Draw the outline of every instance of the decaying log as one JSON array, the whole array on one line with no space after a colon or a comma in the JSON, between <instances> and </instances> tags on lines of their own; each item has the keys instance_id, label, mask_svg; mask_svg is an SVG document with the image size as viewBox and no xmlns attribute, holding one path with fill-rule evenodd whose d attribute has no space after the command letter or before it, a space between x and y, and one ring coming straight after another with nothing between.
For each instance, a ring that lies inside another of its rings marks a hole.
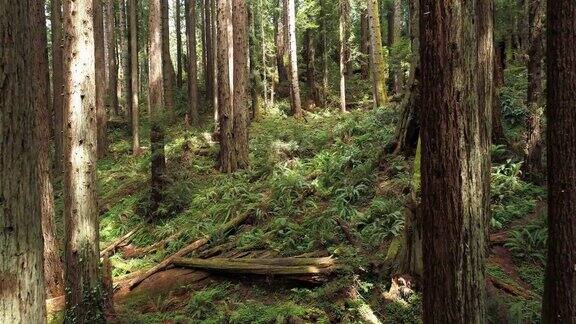
<instances>
[{"instance_id":1,"label":"decaying log","mask_svg":"<svg viewBox=\"0 0 576 324\"><path fill-rule=\"evenodd\" d=\"M203 246L209 242L212 236L206 235L184 247L174 254L166 258L158 264L147 271L142 275L135 278L130 282L129 287L131 290L135 287L145 279L157 272L164 269L168 266L172 264L174 259L185 256ZM251 214L249 213L245 213L231 220L222 226L216 235L217 236L227 233L241 224L249 218Z\"/></svg>"},{"instance_id":2,"label":"decaying log","mask_svg":"<svg viewBox=\"0 0 576 324\"><path fill-rule=\"evenodd\" d=\"M330 275L336 268L335 260L331 257L319 258L260 258L254 259L246 258L242 259L228 258L213 258L209 259L189 258L182 258L180 257L173 260L175 266L198 269L240 274L253 274L264 275L287 276L294 276L297 278L300 276L324 277Z\"/></svg>"},{"instance_id":3,"label":"decaying log","mask_svg":"<svg viewBox=\"0 0 576 324\"><path fill-rule=\"evenodd\" d=\"M116 240L100 252L100 257L104 257L106 255L110 252L114 251L119 245L123 243L130 238L136 233L140 230L144 228L147 222L148 221L144 221L132 230Z\"/></svg>"},{"instance_id":4,"label":"decaying log","mask_svg":"<svg viewBox=\"0 0 576 324\"><path fill-rule=\"evenodd\" d=\"M531 292L520 287L504 282L503 280L493 276L488 276L490 281L491 281L494 286L495 287L509 294L520 297L524 298L528 298L531 297Z\"/></svg>"}]
</instances>

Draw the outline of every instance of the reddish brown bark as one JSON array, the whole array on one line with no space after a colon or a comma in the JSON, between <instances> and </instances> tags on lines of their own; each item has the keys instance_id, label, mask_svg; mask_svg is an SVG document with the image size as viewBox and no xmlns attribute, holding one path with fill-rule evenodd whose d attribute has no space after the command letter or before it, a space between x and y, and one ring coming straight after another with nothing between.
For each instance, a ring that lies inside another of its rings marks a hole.
<instances>
[{"instance_id":1,"label":"reddish brown bark","mask_svg":"<svg viewBox=\"0 0 576 324\"><path fill-rule=\"evenodd\" d=\"M56 171L62 172L63 144L63 62L64 64L62 50L63 46L62 29L62 5L61 0L51 0L51 19L52 41L52 98L53 122L53 126L55 149L55 161Z\"/></svg>"},{"instance_id":2,"label":"reddish brown bark","mask_svg":"<svg viewBox=\"0 0 576 324\"><path fill-rule=\"evenodd\" d=\"M248 86L249 82L248 49L248 11L244 0L232 0L233 49L234 50L233 57L233 105L234 117L233 134L237 168L242 169L247 168L249 164L248 137Z\"/></svg>"},{"instance_id":3,"label":"reddish brown bark","mask_svg":"<svg viewBox=\"0 0 576 324\"><path fill-rule=\"evenodd\" d=\"M544 323L576 323L576 43L576 2L569 0L547 1L547 79L548 85L547 96L548 176L548 254L545 285L543 313Z\"/></svg>"},{"instance_id":4,"label":"reddish brown bark","mask_svg":"<svg viewBox=\"0 0 576 324\"><path fill-rule=\"evenodd\" d=\"M188 79L187 83L188 87L188 112L193 125L197 125L199 120L198 103L199 99L198 97L197 74L197 65L196 42L196 7L194 2L186 1L185 5L186 17L187 48L188 52L187 62L188 70Z\"/></svg>"}]
</instances>

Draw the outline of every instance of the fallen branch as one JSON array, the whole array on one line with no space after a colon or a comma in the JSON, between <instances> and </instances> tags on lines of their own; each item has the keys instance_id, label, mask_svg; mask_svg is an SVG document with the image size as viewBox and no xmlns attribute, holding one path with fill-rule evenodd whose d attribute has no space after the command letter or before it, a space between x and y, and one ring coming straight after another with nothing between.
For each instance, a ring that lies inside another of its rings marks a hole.
<instances>
[{"instance_id":1,"label":"fallen branch","mask_svg":"<svg viewBox=\"0 0 576 324\"><path fill-rule=\"evenodd\" d=\"M170 242L178 238L183 232L183 229L162 240L151 245L144 247L132 249L128 249L122 252L122 256L125 258L136 258L141 257L150 253L155 252L162 248L165 248L168 244Z\"/></svg>"},{"instance_id":2,"label":"fallen branch","mask_svg":"<svg viewBox=\"0 0 576 324\"><path fill-rule=\"evenodd\" d=\"M147 221L143 221L135 228L116 240L107 247L103 249L100 253L100 257L104 257L106 255L110 252L115 250L117 246L118 246L127 240L140 230L145 227Z\"/></svg>"},{"instance_id":3,"label":"fallen branch","mask_svg":"<svg viewBox=\"0 0 576 324\"><path fill-rule=\"evenodd\" d=\"M509 294L525 298L529 298L531 296L531 292L527 290L517 286L504 282L503 280L493 276L489 276L489 278L493 285L497 288L504 291Z\"/></svg>"},{"instance_id":4,"label":"fallen branch","mask_svg":"<svg viewBox=\"0 0 576 324\"><path fill-rule=\"evenodd\" d=\"M276 275L287 276L301 276L305 275L320 276L326 276L332 273L335 268L335 261L331 257L319 258L280 258L258 259L240 259L218 258L207 259L191 258L182 258L180 257L173 260L175 266L190 268L242 274Z\"/></svg>"},{"instance_id":5,"label":"fallen branch","mask_svg":"<svg viewBox=\"0 0 576 324\"><path fill-rule=\"evenodd\" d=\"M166 258L158 264L147 271L142 275L137 277L131 281L129 285L129 289L133 289L135 287L144 280L153 274L159 271L164 269L168 266L172 264L174 259L181 257L183 257L208 243L211 240L212 236L208 235L203 236L203 237L184 247L174 254ZM231 220L225 224L223 226L218 232L218 234L224 234L235 228L244 222L252 214L248 213L245 213Z\"/></svg>"}]
</instances>

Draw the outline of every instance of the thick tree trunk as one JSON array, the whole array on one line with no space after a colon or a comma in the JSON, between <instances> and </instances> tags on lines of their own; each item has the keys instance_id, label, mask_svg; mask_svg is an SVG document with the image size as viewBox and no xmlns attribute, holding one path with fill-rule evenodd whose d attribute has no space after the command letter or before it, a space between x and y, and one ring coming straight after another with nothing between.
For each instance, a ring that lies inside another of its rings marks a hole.
<instances>
[{"instance_id":1,"label":"thick tree trunk","mask_svg":"<svg viewBox=\"0 0 576 324\"><path fill-rule=\"evenodd\" d=\"M185 4L186 18L187 49L188 51L187 59L188 71L188 79L187 83L188 87L188 111L192 124L197 125L199 121L198 102L199 102L197 80L197 65L196 42L196 7L195 2L186 0Z\"/></svg>"},{"instance_id":2,"label":"thick tree trunk","mask_svg":"<svg viewBox=\"0 0 576 324\"><path fill-rule=\"evenodd\" d=\"M120 115L118 99L118 69L116 47L116 36L115 17L114 0L105 0L104 26L105 30L106 52L106 57L108 81L107 86L107 106L109 111L113 112L116 116Z\"/></svg>"},{"instance_id":3,"label":"thick tree trunk","mask_svg":"<svg viewBox=\"0 0 576 324\"><path fill-rule=\"evenodd\" d=\"M485 262L485 233L489 211L489 167L491 91L486 87L492 83L492 4L491 0L469 1L422 0L420 10L421 45L422 87L421 103L422 111L422 194L424 261L424 323L486 323L484 270Z\"/></svg>"},{"instance_id":4,"label":"thick tree trunk","mask_svg":"<svg viewBox=\"0 0 576 324\"><path fill-rule=\"evenodd\" d=\"M178 88L182 88L182 44L181 29L182 31L181 24L181 0L174 0L175 4L175 15L176 13L175 21L176 35L176 39L177 47L176 45L177 53L176 59L177 61L176 84ZM193 25L195 30L195 16ZM195 1L192 7L196 8L195 7ZM189 0L185 0L187 5ZM187 15L188 11L189 10L185 10Z\"/></svg>"},{"instance_id":5,"label":"thick tree trunk","mask_svg":"<svg viewBox=\"0 0 576 324\"><path fill-rule=\"evenodd\" d=\"M164 106L165 92L164 82L165 80L165 73L163 56L164 52L162 30L163 11L161 1L150 1L149 6L149 79L148 83L149 91L149 103L151 126L150 138L151 146L151 194L150 198L151 208L151 212L153 216L158 216L158 208L163 199L163 195L165 184L165 171L166 167L164 147L164 131L160 121L160 115Z\"/></svg>"},{"instance_id":6,"label":"thick tree trunk","mask_svg":"<svg viewBox=\"0 0 576 324\"><path fill-rule=\"evenodd\" d=\"M168 0L160 0L161 4L162 15L161 19L162 23L161 27L162 43L161 41L162 49L162 65L163 77L164 99L163 104L167 111L172 121L175 121L174 92L174 86L173 82L175 81L174 74L174 68L170 56L169 33L169 11Z\"/></svg>"},{"instance_id":7,"label":"thick tree trunk","mask_svg":"<svg viewBox=\"0 0 576 324\"><path fill-rule=\"evenodd\" d=\"M377 0L368 0L368 14L370 37L370 60L373 89L374 107L381 107L385 105L387 101L386 79L387 69L384 58L381 33L379 9Z\"/></svg>"},{"instance_id":8,"label":"thick tree trunk","mask_svg":"<svg viewBox=\"0 0 576 324\"><path fill-rule=\"evenodd\" d=\"M248 11L244 0L232 0L233 49L233 112L233 139L234 143L237 167L239 169L244 169L248 167L249 163L248 136L248 100L249 68L248 63L249 59L248 52Z\"/></svg>"},{"instance_id":9,"label":"thick tree trunk","mask_svg":"<svg viewBox=\"0 0 576 324\"><path fill-rule=\"evenodd\" d=\"M68 0L64 2L65 62L65 122L67 126L65 132L65 160L64 205L65 243L66 317L80 323L98 321L98 316L102 316L102 300L99 294L101 284L99 278L99 223L96 187L96 164L97 158L96 145L97 139L95 67L94 63L95 47L93 32L93 0Z\"/></svg>"},{"instance_id":10,"label":"thick tree trunk","mask_svg":"<svg viewBox=\"0 0 576 324\"><path fill-rule=\"evenodd\" d=\"M528 63L528 83L527 104L529 112L526 123L525 144L524 148L525 160L523 167L524 174L534 181L540 182L543 174L542 155L542 125L543 105L542 101L543 85L543 74L542 63L544 52L544 28L545 0L530 0L530 10L529 14L530 30L530 45L528 53L529 58Z\"/></svg>"},{"instance_id":11,"label":"thick tree trunk","mask_svg":"<svg viewBox=\"0 0 576 324\"><path fill-rule=\"evenodd\" d=\"M313 40L313 29L307 29L304 34L304 47L303 51L304 59L306 63L306 81L308 89L308 100L312 105L312 103L317 107L321 107L322 104L320 100L320 97L316 80L316 70L315 65L316 57L315 48Z\"/></svg>"},{"instance_id":12,"label":"thick tree trunk","mask_svg":"<svg viewBox=\"0 0 576 324\"><path fill-rule=\"evenodd\" d=\"M129 0L129 10L130 60L130 103L131 119L132 141L132 151L133 155L139 155L141 151L140 147L139 134L139 74L138 38L138 22L137 18L138 0Z\"/></svg>"},{"instance_id":13,"label":"thick tree trunk","mask_svg":"<svg viewBox=\"0 0 576 324\"><path fill-rule=\"evenodd\" d=\"M62 165L63 151L63 64L63 60L62 13L62 5L61 0L51 0L51 20L52 42L52 99L53 125L55 153L55 170L59 173L63 171Z\"/></svg>"},{"instance_id":14,"label":"thick tree trunk","mask_svg":"<svg viewBox=\"0 0 576 324\"><path fill-rule=\"evenodd\" d=\"M120 56L122 71L121 90L122 102L127 114L128 120L130 120L132 112L131 111L130 96L131 92L130 75L130 60L129 39L128 22L126 6L126 0L119 0L119 9L120 45Z\"/></svg>"},{"instance_id":15,"label":"thick tree trunk","mask_svg":"<svg viewBox=\"0 0 576 324\"><path fill-rule=\"evenodd\" d=\"M416 148L420 132L420 66L420 41L419 18L419 10L420 0L409 0L411 37L411 65L407 82L407 92L401 103L401 115L396 134L396 144L395 153L401 153L405 155L411 155Z\"/></svg>"},{"instance_id":16,"label":"thick tree trunk","mask_svg":"<svg viewBox=\"0 0 576 324\"><path fill-rule=\"evenodd\" d=\"M286 44L285 35L284 31L286 27L286 22L284 21L282 11L280 11L275 14L275 35L276 55L276 59L278 78L278 86L288 83L288 72L285 63L284 59L286 55ZM282 3L282 0L278 0L278 7L280 7Z\"/></svg>"},{"instance_id":17,"label":"thick tree trunk","mask_svg":"<svg viewBox=\"0 0 576 324\"><path fill-rule=\"evenodd\" d=\"M23 1L2 1L0 8L0 76L2 82L0 89L0 168L0 226L2 230L0 237L0 295L0 323L45 323L45 294L42 252L43 248L37 161L38 157L36 148L38 144L35 127L36 109L48 110L48 106L36 107L35 102L39 96L46 96L45 89L36 88L34 75L36 51L42 50L31 36L44 32L45 25L34 24L30 17L37 15L39 10L33 10L39 3L25 0Z\"/></svg>"},{"instance_id":18,"label":"thick tree trunk","mask_svg":"<svg viewBox=\"0 0 576 324\"><path fill-rule=\"evenodd\" d=\"M302 118L302 111L300 93L298 74L297 53L295 17L295 0L284 0L284 10L286 18L286 24L288 49L290 72L289 84L290 83L291 112L294 117L298 118Z\"/></svg>"},{"instance_id":19,"label":"thick tree trunk","mask_svg":"<svg viewBox=\"0 0 576 324\"><path fill-rule=\"evenodd\" d=\"M349 5L348 0L340 0L339 7L339 11L340 15L339 20L340 51L340 108L341 112L346 112L346 84L347 64L349 55L348 44L349 31L348 28L348 23Z\"/></svg>"},{"instance_id":20,"label":"thick tree trunk","mask_svg":"<svg viewBox=\"0 0 576 324\"><path fill-rule=\"evenodd\" d=\"M401 39L402 29L402 0L393 0L391 11L394 18L393 20L391 32L391 41L389 44L391 48L397 48L398 45ZM395 68L394 75L394 92L399 95L402 91L404 83L404 74L399 61L398 64Z\"/></svg>"},{"instance_id":21,"label":"thick tree trunk","mask_svg":"<svg viewBox=\"0 0 576 324\"><path fill-rule=\"evenodd\" d=\"M211 103L213 105L214 88L213 83L215 77L214 74L214 47L213 40L212 25L214 22L211 18L212 15L211 10L211 0L203 0L204 5L205 33L206 55L206 68L204 76L205 78L206 97L206 101ZM213 106L214 109L217 108Z\"/></svg>"},{"instance_id":22,"label":"thick tree trunk","mask_svg":"<svg viewBox=\"0 0 576 324\"><path fill-rule=\"evenodd\" d=\"M547 101L548 175L548 249L543 311L543 323L576 323L576 152L576 43L576 2L568 0L548 1L547 8L547 81L550 86L547 91Z\"/></svg>"},{"instance_id":23,"label":"thick tree trunk","mask_svg":"<svg viewBox=\"0 0 576 324\"><path fill-rule=\"evenodd\" d=\"M37 144L38 160L38 183L40 198L40 213L44 243L44 275L47 297L54 297L64 294L63 273L63 265L60 258L60 251L58 242L55 236L54 212L54 196L52 184L52 167L50 157L51 140L50 135L50 111L49 107L50 91L47 49L46 22L44 7L40 2L32 2L30 13L30 23L33 27L31 36L34 46L32 66L34 90L34 106L36 110L35 118L37 135L39 140Z\"/></svg>"},{"instance_id":24,"label":"thick tree trunk","mask_svg":"<svg viewBox=\"0 0 576 324\"><path fill-rule=\"evenodd\" d=\"M221 171L227 173L234 172L237 167L234 139L234 106L232 94L234 90L233 85L233 72L232 25L230 0L217 0L217 27L218 43L217 50L218 72L218 114L220 141L219 166Z\"/></svg>"},{"instance_id":25,"label":"thick tree trunk","mask_svg":"<svg viewBox=\"0 0 576 324\"><path fill-rule=\"evenodd\" d=\"M97 153L101 158L107 154L108 141L107 140L107 122L106 99L107 88L106 73L106 58L105 49L106 45L104 39L104 21L102 0L93 0L94 10L93 14L95 50L94 57L95 62L96 92L97 136Z\"/></svg>"}]
</instances>

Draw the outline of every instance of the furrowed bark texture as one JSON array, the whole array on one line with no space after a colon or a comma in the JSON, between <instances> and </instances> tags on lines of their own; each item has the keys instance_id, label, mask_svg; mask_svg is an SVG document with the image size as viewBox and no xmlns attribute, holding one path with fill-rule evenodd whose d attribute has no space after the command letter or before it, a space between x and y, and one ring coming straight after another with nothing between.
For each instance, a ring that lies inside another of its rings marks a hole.
<instances>
[{"instance_id":1,"label":"furrowed bark texture","mask_svg":"<svg viewBox=\"0 0 576 324\"><path fill-rule=\"evenodd\" d=\"M383 107L387 101L386 79L387 73L387 67L384 59L382 41L380 22L379 5L378 0L368 0L368 21L370 40L370 60L373 89L374 107Z\"/></svg>"},{"instance_id":2,"label":"furrowed bark texture","mask_svg":"<svg viewBox=\"0 0 576 324\"><path fill-rule=\"evenodd\" d=\"M486 86L491 83L492 55L492 4L490 0L466 1L422 0L420 11L420 19L422 82L421 110L422 118L422 195L424 258L424 323L486 323L484 275L485 255L485 230L488 213L489 156L490 138L491 103Z\"/></svg>"},{"instance_id":3,"label":"furrowed bark texture","mask_svg":"<svg viewBox=\"0 0 576 324\"><path fill-rule=\"evenodd\" d=\"M0 317L0 323L45 323L45 295L42 252L43 246L38 185L37 152L36 148L38 139L35 132L35 114L37 108L47 109L47 107L35 107L36 90L33 83L34 49L30 34L38 33L36 29L45 27L32 24L30 20L32 1L22 1L0 0L0 94L0 228Z\"/></svg>"},{"instance_id":4,"label":"furrowed bark texture","mask_svg":"<svg viewBox=\"0 0 576 324\"><path fill-rule=\"evenodd\" d=\"M549 1L547 7L547 44L548 48L547 63L547 81L549 85L547 95L548 175L548 248L548 256L545 285L543 312L544 323L576 323L576 43L576 2L569 0Z\"/></svg>"},{"instance_id":5,"label":"furrowed bark texture","mask_svg":"<svg viewBox=\"0 0 576 324\"><path fill-rule=\"evenodd\" d=\"M196 9L195 2L187 0L185 4L186 18L187 47L188 53L188 63L187 61L188 69L188 111L193 125L198 124L199 115L198 108L198 102L197 69L196 38Z\"/></svg>"}]
</instances>

